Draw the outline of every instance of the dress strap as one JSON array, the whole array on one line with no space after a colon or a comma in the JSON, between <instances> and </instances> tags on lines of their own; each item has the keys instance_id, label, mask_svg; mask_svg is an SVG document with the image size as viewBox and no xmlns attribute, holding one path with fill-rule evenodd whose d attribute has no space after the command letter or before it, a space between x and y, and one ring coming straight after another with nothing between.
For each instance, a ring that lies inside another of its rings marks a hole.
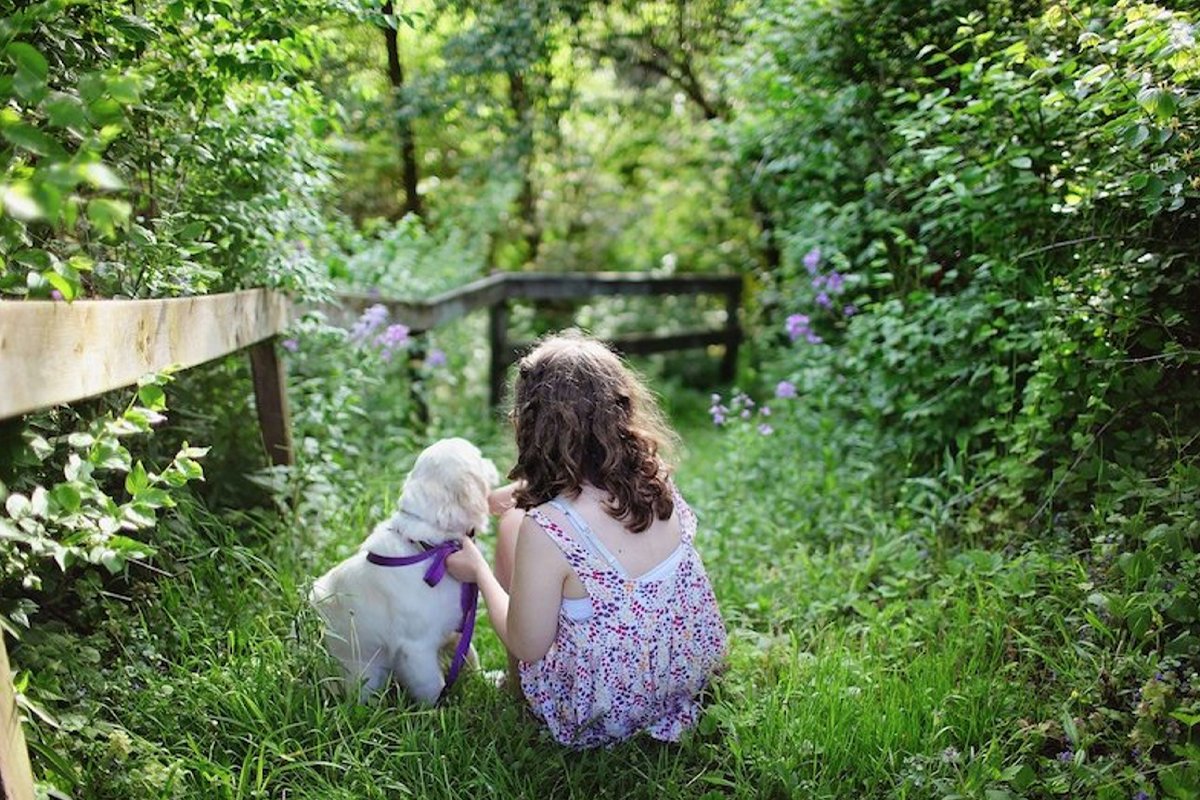
<instances>
[{"instance_id":1,"label":"dress strap","mask_svg":"<svg viewBox=\"0 0 1200 800\"><path fill-rule=\"evenodd\" d=\"M681 541L690 544L694 541L697 525L697 519L694 512L684 499L672 479L670 485L676 512L679 516Z\"/></svg>"},{"instance_id":2,"label":"dress strap","mask_svg":"<svg viewBox=\"0 0 1200 800\"><path fill-rule=\"evenodd\" d=\"M594 608L600 608L597 604L606 602L612 598L612 590L607 584L607 578L611 573L611 568L599 555L588 548L540 509L534 508L527 512L562 552L569 565L590 597ZM574 526L574 522L567 516L568 524ZM561 507L555 506L557 510L562 511Z\"/></svg>"},{"instance_id":3,"label":"dress strap","mask_svg":"<svg viewBox=\"0 0 1200 800\"><path fill-rule=\"evenodd\" d=\"M615 556L595 534L588 524L569 501L564 498L557 498L549 502L565 516L578 533L581 540L615 572L622 577L627 577L626 570Z\"/></svg>"},{"instance_id":4,"label":"dress strap","mask_svg":"<svg viewBox=\"0 0 1200 800\"><path fill-rule=\"evenodd\" d=\"M541 510L537 508L532 508L527 511L528 516L532 518L546 534L572 562L576 558L587 558L587 551L580 544L557 523Z\"/></svg>"}]
</instances>

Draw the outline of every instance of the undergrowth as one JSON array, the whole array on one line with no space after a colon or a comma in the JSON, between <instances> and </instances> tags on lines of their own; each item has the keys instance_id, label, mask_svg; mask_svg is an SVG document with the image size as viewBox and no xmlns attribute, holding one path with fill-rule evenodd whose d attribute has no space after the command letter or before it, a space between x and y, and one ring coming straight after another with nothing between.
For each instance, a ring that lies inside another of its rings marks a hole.
<instances>
[{"instance_id":1,"label":"undergrowth","mask_svg":"<svg viewBox=\"0 0 1200 800\"><path fill-rule=\"evenodd\" d=\"M817 408L777 402L770 436L749 425L717 429L703 417L703 397L673 389L667 398L688 446L677 477L701 520L700 545L733 636L728 668L716 682L700 726L678 747L639 740L608 750L575 754L556 746L511 697L476 675L467 675L442 709L417 709L396 693L365 707L340 699L305 594L310 579L353 550L373 522L391 509L415 447L399 442L388 460L347 465L336 495L315 518L300 510L228 511L185 500L161 527L152 571L132 566L122 582L79 586L77 608L63 607L13 647L12 660L38 683L25 689L46 711L30 728L35 765L44 785L78 798L703 797L922 798L1187 797L1196 780L1192 728L1199 680L1191 666L1132 636L1119 611L1145 599L1126 571L1102 571L1115 559L1066 535L1041 541L962 542L945 537L932 502L895 502L906 491L874 473L867 433L834 429ZM501 431L476 423L473 435L502 466L512 447ZM484 668L500 668L504 659L494 634L483 624L476 638Z\"/></svg>"}]
</instances>

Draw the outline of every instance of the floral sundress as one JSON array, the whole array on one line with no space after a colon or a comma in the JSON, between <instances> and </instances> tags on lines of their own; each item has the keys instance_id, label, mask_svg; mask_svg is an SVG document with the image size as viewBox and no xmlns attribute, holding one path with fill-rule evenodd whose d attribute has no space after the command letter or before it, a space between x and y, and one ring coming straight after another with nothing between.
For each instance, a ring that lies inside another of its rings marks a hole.
<instances>
[{"instance_id":1,"label":"floral sundress","mask_svg":"<svg viewBox=\"0 0 1200 800\"><path fill-rule=\"evenodd\" d=\"M727 636L709 580L694 545L696 517L676 490L674 496L681 532L680 545L665 561L638 578L631 578L564 497L550 501L575 531L573 536L538 508L528 513L561 550L590 597L563 601L555 640L542 660L519 663L520 684L529 706L561 744L581 748L611 745L642 731L657 739L674 742L699 719L699 696L726 654Z\"/></svg>"}]
</instances>

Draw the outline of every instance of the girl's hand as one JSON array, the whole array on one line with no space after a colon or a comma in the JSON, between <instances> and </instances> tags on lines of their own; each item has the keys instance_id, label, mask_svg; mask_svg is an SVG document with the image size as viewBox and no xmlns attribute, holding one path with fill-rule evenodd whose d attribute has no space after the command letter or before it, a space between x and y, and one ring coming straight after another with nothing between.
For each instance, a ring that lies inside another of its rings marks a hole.
<instances>
[{"instance_id":1,"label":"girl's hand","mask_svg":"<svg viewBox=\"0 0 1200 800\"><path fill-rule=\"evenodd\" d=\"M471 539L465 537L462 541L462 549L450 555L446 561L447 570L451 576L463 583L478 583L481 576L490 572L490 568L482 553Z\"/></svg>"},{"instance_id":2,"label":"girl's hand","mask_svg":"<svg viewBox=\"0 0 1200 800\"><path fill-rule=\"evenodd\" d=\"M489 513L498 516L515 507L515 502L513 498L513 494L518 486L517 481L506 486L497 489L489 493L488 498Z\"/></svg>"}]
</instances>

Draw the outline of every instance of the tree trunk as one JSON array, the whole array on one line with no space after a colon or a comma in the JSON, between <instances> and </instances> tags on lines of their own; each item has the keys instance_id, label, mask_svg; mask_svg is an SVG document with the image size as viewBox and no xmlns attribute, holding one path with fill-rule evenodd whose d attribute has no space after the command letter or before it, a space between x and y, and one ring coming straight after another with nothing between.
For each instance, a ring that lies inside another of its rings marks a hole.
<instances>
[{"instance_id":1,"label":"tree trunk","mask_svg":"<svg viewBox=\"0 0 1200 800\"><path fill-rule=\"evenodd\" d=\"M542 233L537 217L537 206L533 180L534 150L532 109L523 74L518 71L509 71L510 106L514 114L518 128L518 161L521 167L521 188L517 201L522 235L526 244L528 262L536 261L540 247Z\"/></svg>"},{"instance_id":2,"label":"tree trunk","mask_svg":"<svg viewBox=\"0 0 1200 800\"><path fill-rule=\"evenodd\" d=\"M405 197L404 214L412 213L424 219L424 211L421 198L418 192L418 184L419 176L416 155L415 140L411 121L402 109L405 80L399 56L397 27L395 21L385 22L381 29L384 35L387 51L388 75L393 91L400 146ZM382 12L385 17L393 16L393 0L386 0L382 7Z\"/></svg>"}]
</instances>

